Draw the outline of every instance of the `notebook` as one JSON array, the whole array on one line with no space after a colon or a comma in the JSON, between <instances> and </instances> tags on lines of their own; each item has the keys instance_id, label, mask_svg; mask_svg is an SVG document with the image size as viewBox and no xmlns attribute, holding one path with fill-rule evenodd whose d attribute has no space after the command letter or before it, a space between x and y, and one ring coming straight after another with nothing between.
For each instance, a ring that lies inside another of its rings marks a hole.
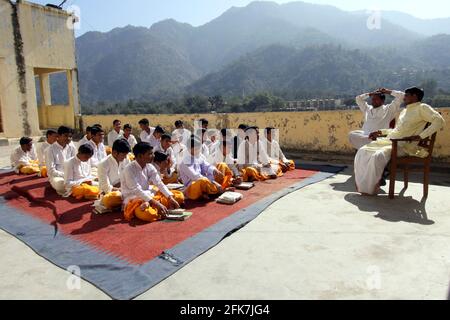
<instances>
[{"instance_id":1,"label":"notebook","mask_svg":"<svg viewBox=\"0 0 450 320\"><path fill-rule=\"evenodd\" d=\"M166 220L179 221L184 221L190 218L193 214L192 212L187 212L183 209L176 209L172 210L169 210L168 214L166 216Z\"/></svg>"},{"instance_id":2,"label":"notebook","mask_svg":"<svg viewBox=\"0 0 450 320\"><path fill-rule=\"evenodd\" d=\"M217 199L216 200L217 203L226 204L233 204L239 201L243 198L243 195L239 193L233 192L226 192L223 194Z\"/></svg>"},{"instance_id":3,"label":"notebook","mask_svg":"<svg viewBox=\"0 0 450 320\"><path fill-rule=\"evenodd\" d=\"M248 190L254 187L256 185L252 182L243 182L235 187L237 188L235 189L244 190Z\"/></svg>"},{"instance_id":4,"label":"notebook","mask_svg":"<svg viewBox=\"0 0 450 320\"><path fill-rule=\"evenodd\" d=\"M171 184L167 184L168 189L171 190L179 190L183 188L185 186L182 184L173 183Z\"/></svg>"}]
</instances>

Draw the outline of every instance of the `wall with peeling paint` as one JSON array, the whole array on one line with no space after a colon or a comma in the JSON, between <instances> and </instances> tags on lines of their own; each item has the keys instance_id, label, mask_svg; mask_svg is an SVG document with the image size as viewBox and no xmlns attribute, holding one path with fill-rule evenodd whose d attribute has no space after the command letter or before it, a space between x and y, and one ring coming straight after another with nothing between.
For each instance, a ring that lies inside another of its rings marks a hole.
<instances>
[{"instance_id":1,"label":"wall with peeling paint","mask_svg":"<svg viewBox=\"0 0 450 320\"><path fill-rule=\"evenodd\" d=\"M35 72L38 68L46 72L63 71L69 70L74 79L73 88L73 94L69 96L69 104L63 112L71 114L71 119L66 124L75 125L74 114L79 108L76 74L75 41L73 30L67 27L67 20L71 18L66 12L22 1L16 4L6 0L0 0L0 97L3 132L0 132L0 137L9 138L17 138L25 135L40 136L45 127L40 127L39 117L44 113L38 110L36 94Z\"/></svg>"},{"instance_id":2,"label":"wall with peeling paint","mask_svg":"<svg viewBox=\"0 0 450 320\"><path fill-rule=\"evenodd\" d=\"M153 126L160 124L167 129L173 130L174 122L179 119L183 120L188 128L193 128L194 120L205 117L210 123L209 127L218 129L225 128L235 129L241 123L263 127L271 126L280 129L280 140L283 148L289 150L327 153L350 154L354 153L348 141L348 132L358 129L362 126L362 116L360 111L323 111L319 112L282 112L260 113L222 114L164 115L96 115L82 116L83 127L99 123L110 132L114 119L120 119L123 124L129 123L137 130L139 119L148 118ZM450 108L438 109L443 115L447 123L447 127L439 132L434 154L439 161L450 162Z\"/></svg>"}]
</instances>

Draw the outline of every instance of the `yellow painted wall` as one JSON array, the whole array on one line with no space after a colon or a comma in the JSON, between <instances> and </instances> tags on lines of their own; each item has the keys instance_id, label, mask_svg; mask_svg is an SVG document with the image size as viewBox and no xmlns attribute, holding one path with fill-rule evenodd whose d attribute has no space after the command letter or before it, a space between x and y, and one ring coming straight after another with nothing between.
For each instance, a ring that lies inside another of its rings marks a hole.
<instances>
[{"instance_id":1,"label":"yellow painted wall","mask_svg":"<svg viewBox=\"0 0 450 320\"><path fill-rule=\"evenodd\" d=\"M39 111L37 106L34 68L49 68L63 70L76 70L75 47L75 40L73 30L67 28L66 23L69 15L63 11L44 7L23 1L17 4L20 29L23 42L23 49L26 93L21 95L20 91L12 24L12 6L9 0L0 0L0 95L2 111L3 130L2 137L11 138L18 138L25 134L25 129L29 127L29 133L32 137L41 135L41 128L39 122L39 115L44 111ZM71 97L71 110L78 110L78 97ZM77 90L74 90L74 95L78 94ZM73 125L74 121L67 123Z\"/></svg>"},{"instance_id":2,"label":"yellow painted wall","mask_svg":"<svg viewBox=\"0 0 450 320\"><path fill-rule=\"evenodd\" d=\"M54 105L50 106L42 106L38 108L39 113L40 125L41 128L46 129L52 128L56 129L60 126L65 125L65 126L74 127L74 119L72 111L68 105Z\"/></svg>"},{"instance_id":3,"label":"yellow painted wall","mask_svg":"<svg viewBox=\"0 0 450 320\"><path fill-rule=\"evenodd\" d=\"M88 115L82 117L84 127L99 123L109 132L115 119L121 120L123 124L129 123L137 130L138 122L143 118L148 118L153 126L160 124L168 130L173 130L174 122L179 119L183 120L188 128L192 129L195 119L205 118L210 121L210 128L228 128L232 129L237 128L240 123L245 123L251 125L256 125L262 128L270 126L280 129L280 140L284 149L289 150L315 152L327 152L345 154L349 154L354 152L348 142L348 132L362 127L362 115L360 111L324 111L320 112L282 112L226 114L162 115ZM450 162L450 108L438 109L443 115L447 123L446 127L438 133L437 143L434 155L441 161Z\"/></svg>"}]
</instances>

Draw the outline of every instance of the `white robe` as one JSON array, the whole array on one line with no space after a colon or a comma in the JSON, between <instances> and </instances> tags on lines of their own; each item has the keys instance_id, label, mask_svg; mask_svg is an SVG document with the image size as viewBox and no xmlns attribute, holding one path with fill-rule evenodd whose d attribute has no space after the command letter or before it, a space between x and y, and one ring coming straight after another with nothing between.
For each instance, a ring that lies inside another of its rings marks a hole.
<instances>
[{"instance_id":1,"label":"white robe","mask_svg":"<svg viewBox=\"0 0 450 320\"><path fill-rule=\"evenodd\" d=\"M64 174L64 163L69 159L75 157L77 152L75 146L71 143L67 145L63 148L58 142L56 142L47 148L45 154L45 158L48 176L49 181L51 185L56 191L58 194L62 195L65 193Z\"/></svg>"},{"instance_id":2,"label":"white robe","mask_svg":"<svg viewBox=\"0 0 450 320\"><path fill-rule=\"evenodd\" d=\"M117 185L120 181L120 174L124 169L130 162L127 156L119 165L113 156L109 155L106 159L99 163L98 168L98 178L100 190L102 193L107 194L113 190L114 185Z\"/></svg>"},{"instance_id":3,"label":"white robe","mask_svg":"<svg viewBox=\"0 0 450 320\"><path fill-rule=\"evenodd\" d=\"M122 137L124 132L121 129L119 133L117 133L117 131L113 129L111 132L110 131L107 138L108 140L108 146L112 147L115 141Z\"/></svg>"},{"instance_id":4,"label":"white robe","mask_svg":"<svg viewBox=\"0 0 450 320\"><path fill-rule=\"evenodd\" d=\"M77 155L64 163L64 180L65 192L64 197L69 197L72 193L72 188L75 186L79 186L87 181L93 181L94 177L91 174L91 168L90 161L84 162L79 159Z\"/></svg>"},{"instance_id":5,"label":"white robe","mask_svg":"<svg viewBox=\"0 0 450 320\"><path fill-rule=\"evenodd\" d=\"M34 147L28 152L23 151L22 147L18 146L13 152L10 157L11 165L17 174L18 172L19 174L19 169L20 167L30 165L30 161L34 160L38 160L36 155Z\"/></svg>"},{"instance_id":6,"label":"white robe","mask_svg":"<svg viewBox=\"0 0 450 320\"><path fill-rule=\"evenodd\" d=\"M406 106L408 107L401 112L396 128L392 130L386 129L381 132L388 134L387 138L381 138L361 148L357 153L354 166L355 172L355 178L358 192L368 194L375 194L377 185L381 179L384 170L391 158L392 144L391 139L398 139L418 135L423 139L431 136L445 125L445 121L440 114L428 105L421 103L417 103ZM419 147L417 142L400 142L398 150L398 156L402 156L406 155L424 158L429 155L423 148ZM424 129L427 123L432 123L425 131Z\"/></svg>"},{"instance_id":7,"label":"white robe","mask_svg":"<svg viewBox=\"0 0 450 320\"><path fill-rule=\"evenodd\" d=\"M391 104L382 106L378 108L375 108L367 103L367 99L369 98L369 94L364 94L357 97L356 102L363 114L364 118L364 124L362 130L357 130L350 132L349 137L350 142L354 148L359 149L363 146L371 142L368 136L372 133L382 129L388 129L392 120L394 120L399 112L404 97L404 93L399 91L392 91L392 94L395 98Z\"/></svg>"}]
</instances>

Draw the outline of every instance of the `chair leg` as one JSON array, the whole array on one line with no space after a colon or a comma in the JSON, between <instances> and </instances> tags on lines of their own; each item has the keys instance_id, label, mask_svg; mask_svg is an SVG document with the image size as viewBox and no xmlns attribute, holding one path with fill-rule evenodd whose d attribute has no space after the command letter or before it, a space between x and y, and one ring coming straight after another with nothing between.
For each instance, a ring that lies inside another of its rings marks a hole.
<instances>
[{"instance_id":1,"label":"chair leg","mask_svg":"<svg viewBox=\"0 0 450 320\"><path fill-rule=\"evenodd\" d=\"M406 165L404 169L404 189L406 190L408 188L409 182L409 173L408 169L409 169L407 165Z\"/></svg>"},{"instance_id":2,"label":"chair leg","mask_svg":"<svg viewBox=\"0 0 450 320\"><path fill-rule=\"evenodd\" d=\"M394 199L395 187L396 175L397 167L395 163L393 163L391 164L390 177L389 194L389 198L392 199Z\"/></svg>"},{"instance_id":3,"label":"chair leg","mask_svg":"<svg viewBox=\"0 0 450 320\"><path fill-rule=\"evenodd\" d=\"M424 175L423 188L423 192L424 198L426 198L428 197L429 185L429 181L430 167L428 163L424 168Z\"/></svg>"}]
</instances>

